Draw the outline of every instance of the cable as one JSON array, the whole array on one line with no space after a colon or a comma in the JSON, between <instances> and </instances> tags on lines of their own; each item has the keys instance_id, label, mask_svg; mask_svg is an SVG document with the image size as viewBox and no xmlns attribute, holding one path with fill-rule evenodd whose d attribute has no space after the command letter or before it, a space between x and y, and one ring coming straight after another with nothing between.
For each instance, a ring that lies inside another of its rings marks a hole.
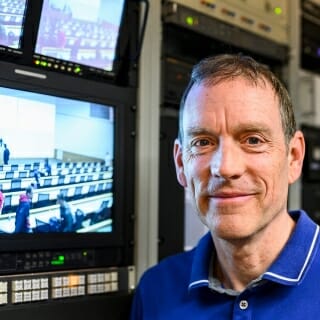
<instances>
[{"instance_id":1,"label":"cable","mask_svg":"<svg viewBox=\"0 0 320 320\"><path fill-rule=\"evenodd\" d=\"M141 53L144 36L149 13L149 0L137 0L137 1L146 3L145 4L144 17L143 17L139 40L137 48L137 52L133 60L137 62L139 58Z\"/></svg>"}]
</instances>

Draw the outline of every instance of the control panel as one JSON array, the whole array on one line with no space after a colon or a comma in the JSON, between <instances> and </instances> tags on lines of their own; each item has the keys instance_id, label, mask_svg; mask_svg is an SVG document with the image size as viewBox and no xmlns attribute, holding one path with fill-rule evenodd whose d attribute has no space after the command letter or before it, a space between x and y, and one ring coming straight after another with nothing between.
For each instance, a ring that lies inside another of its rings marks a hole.
<instances>
[{"instance_id":1,"label":"control panel","mask_svg":"<svg viewBox=\"0 0 320 320\"><path fill-rule=\"evenodd\" d=\"M135 270L133 266L127 267L120 267L81 269L53 272L47 272L20 274L0 276L0 310L6 306L46 301L48 302L60 299L65 299L77 297L90 296L100 294L112 294L124 292L130 292L134 289L135 283Z\"/></svg>"},{"instance_id":2,"label":"control panel","mask_svg":"<svg viewBox=\"0 0 320 320\"><path fill-rule=\"evenodd\" d=\"M119 258L119 252L117 248L91 248L89 249L70 249L48 250L34 250L19 252L4 252L0 253L0 275L36 272L50 272L62 270L94 268L109 266L121 265Z\"/></svg>"},{"instance_id":3,"label":"control panel","mask_svg":"<svg viewBox=\"0 0 320 320\"><path fill-rule=\"evenodd\" d=\"M253 0L175 0L173 1L169 0L165 2L183 6L196 11L238 27L244 30L251 32L260 36L284 45L288 45L289 41L288 24L288 0L263 0L259 1ZM197 19L191 16L190 16L186 22L191 25L198 23Z\"/></svg>"}]
</instances>

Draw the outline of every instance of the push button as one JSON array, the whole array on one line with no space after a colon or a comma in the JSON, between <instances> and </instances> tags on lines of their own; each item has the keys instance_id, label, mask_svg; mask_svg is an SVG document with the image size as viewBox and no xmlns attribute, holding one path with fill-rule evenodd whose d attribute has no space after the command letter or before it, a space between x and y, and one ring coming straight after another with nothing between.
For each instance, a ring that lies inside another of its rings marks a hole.
<instances>
[{"instance_id":1,"label":"push button","mask_svg":"<svg viewBox=\"0 0 320 320\"><path fill-rule=\"evenodd\" d=\"M241 300L239 304L240 309L242 310L246 310L248 307L248 301L246 300Z\"/></svg>"}]
</instances>

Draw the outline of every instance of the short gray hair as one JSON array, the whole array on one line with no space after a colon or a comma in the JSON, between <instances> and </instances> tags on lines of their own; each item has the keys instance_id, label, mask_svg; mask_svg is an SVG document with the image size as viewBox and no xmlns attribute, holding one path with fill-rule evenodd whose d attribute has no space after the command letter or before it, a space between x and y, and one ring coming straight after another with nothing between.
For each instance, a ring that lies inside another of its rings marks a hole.
<instances>
[{"instance_id":1,"label":"short gray hair","mask_svg":"<svg viewBox=\"0 0 320 320\"><path fill-rule=\"evenodd\" d=\"M193 67L190 80L185 90L180 103L179 128L179 134L178 138L182 143L183 133L183 128L182 124L183 120L183 113L186 100L189 93L193 85L202 83L208 85L213 85L239 77L243 77L251 83L255 85L262 81L270 84L279 100L280 116L284 134L287 146L294 135L297 129L292 103L290 97L286 88L274 73L265 65L256 61L251 57L240 54L222 54L205 58Z\"/></svg>"}]
</instances>

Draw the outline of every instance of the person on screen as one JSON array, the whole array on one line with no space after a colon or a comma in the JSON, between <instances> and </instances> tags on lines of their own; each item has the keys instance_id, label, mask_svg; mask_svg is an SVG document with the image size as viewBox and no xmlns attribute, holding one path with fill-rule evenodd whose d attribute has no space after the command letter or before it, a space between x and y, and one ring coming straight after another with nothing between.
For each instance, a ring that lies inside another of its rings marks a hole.
<instances>
[{"instance_id":1,"label":"person on screen","mask_svg":"<svg viewBox=\"0 0 320 320\"><path fill-rule=\"evenodd\" d=\"M104 166L107 168L112 167L113 163L113 161L112 157L109 152L106 152L104 160Z\"/></svg>"},{"instance_id":2,"label":"person on screen","mask_svg":"<svg viewBox=\"0 0 320 320\"><path fill-rule=\"evenodd\" d=\"M4 196L2 185L0 185L0 213L1 215L4 206L5 200L5 194Z\"/></svg>"},{"instance_id":3,"label":"person on screen","mask_svg":"<svg viewBox=\"0 0 320 320\"><path fill-rule=\"evenodd\" d=\"M72 232L73 230L73 217L72 212L70 206L67 202L64 194L63 193L59 193L57 196L57 202L60 206L60 231L63 232Z\"/></svg>"},{"instance_id":4,"label":"person on screen","mask_svg":"<svg viewBox=\"0 0 320 320\"><path fill-rule=\"evenodd\" d=\"M36 189L41 187L40 180L40 176L41 176L39 171L36 167L33 171L33 176L35 181L30 184Z\"/></svg>"},{"instance_id":5,"label":"person on screen","mask_svg":"<svg viewBox=\"0 0 320 320\"><path fill-rule=\"evenodd\" d=\"M10 46L14 46L17 41L17 38L14 32L13 31L9 31L7 37L7 45Z\"/></svg>"},{"instance_id":6,"label":"person on screen","mask_svg":"<svg viewBox=\"0 0 320 320\"><path fill-rule=\"evenodd\" d=\"M10 152L9 148L8 148L7 144L4 144L3 157L3 161L5 165L8 165L9 164Z\"/></svg>"},{"instance_id":7,"label":"person on screen","mask_svg":"<svg viewBox=\"0 0 320 320\"><path fill-rule=\"evenodd\" d=\"M2 23L0 23L0 45L2 45L6 46L8 43L7 35L6 30L6 29Z\"/></svg>"},{"instance_id":8,"label":"person on screen","mask_svg":"<svg viewBox=\"0 0 320 320\"><path fill-rule=\"evenodd\" d=\"M44 164L42 170L35 168L33 172L34 173L34 177L39 188L40 184L40 177L51 176L52 172L51 166L48 158L45 158L44 160Z\"/></svg>"},{"instance_id":9,"label":"person on screen","mask_svg":"<svg viewBox=\"0 0 320 320\"><path fill-rule=\"evenodd\" d=\"M179 118L179 132L174 144L173 151L177 180L189 195L201 222L210 230L200 240L194 249L164 259L144 273L135 292L131 320L166 319L252 319L259 320L282 319L319 319L320 301L311 299L318 296L320 279L320 227L302 210L288 211L288 188L300 177L305 153L305 141L302 131L297 129L292 104L286 88L265 64L259 63L249 56L225 54L202 59L192 70L191 79L181 100Z\"/></svg>"},{"instance_id":10,"label":"person on screen","mask_svg":"<svg viewBox=\"0 0 320 320\"><path fill-rule=\"evenodd\" d=\"M44 176L51 176L52 172L51 171L51 166L49 162L49 160L50 159L46 158L44 160L44 168L43 172Z\"/></svg>"},{"instance_id":11,"label":"person on screen","mask_svg":"<svg viewBox=\"0 0 320 320\"><path fill-rule=\"evenodd\" d=\"M0 138L0 165L3 165L4 163L4 145L3 140L4 139Z\"/></svg>"},{"instance_id":12,"label":"person on screen","mask_svg":"<svg viewBox=\"0 0 320 320\"><path fill-rule=\"evenodd\" d=\"M32 230L30 226L30 212L31 204L33 196L33 189L32 187L28 187L24 193L20 195L18 208L17 208L16 212L15 221L15 228L14 232L17 233L28 233L32 232Z\"/></svg>"}]
</instances>

